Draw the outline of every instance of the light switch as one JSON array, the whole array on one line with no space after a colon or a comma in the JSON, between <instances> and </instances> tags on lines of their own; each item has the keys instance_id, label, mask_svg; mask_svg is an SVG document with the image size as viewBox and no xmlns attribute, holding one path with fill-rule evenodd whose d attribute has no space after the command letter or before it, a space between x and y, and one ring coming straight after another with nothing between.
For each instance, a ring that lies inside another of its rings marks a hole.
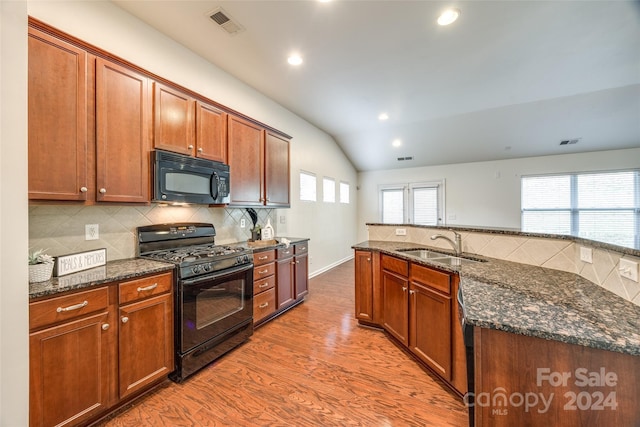
<instances>
[{"instance_id":1,"label":"light switch","mask_svg":"<svg viewBox=\"0 0 640 427\"><path fill-rule=\"evenodd\" d=\"M397 228L395 231L396 236L406 236L406 229L403 229Z\"/></svg>"},{"instance_id":2,"label":"light switch","mask_svg":"<svg viewBox=\"0 0 640 427\"><path fill-rule=\"evenodd\" d=\"M580 247L580 260L587 263L593 263L592 254L592 249L587 247Z\"/></svg>"},{"instance_id":3,"label":"light switch","mask_svg":"<svg viewBox=\"0 0 640 427\"><path fill-rule=\"evenodd\" d=\"M638 282L638 263L627 259L621 258L619 264L619 272L620 276L636 282Z\"/></svg>"},{"instance_id":4,"label":"light switch","mask_svg":"<svg viewBox=\"0 0 640 427\"><path fill-rule=\"evenodd\" d=\"M99 238L99 225L97 224L86 224L85 227L85 240L98 240Z\"/></svg>"},{"instance_id":5,"label":"light switch","mask_svg":"<svg viewBox=\"0 0 640 427\"><path fill-rule=\"evenodd\" d=\"M245 228L246 226L246 222L245 218L241 218L240 221L240 226L241 228Z\"/></svg>"}]
</instances>

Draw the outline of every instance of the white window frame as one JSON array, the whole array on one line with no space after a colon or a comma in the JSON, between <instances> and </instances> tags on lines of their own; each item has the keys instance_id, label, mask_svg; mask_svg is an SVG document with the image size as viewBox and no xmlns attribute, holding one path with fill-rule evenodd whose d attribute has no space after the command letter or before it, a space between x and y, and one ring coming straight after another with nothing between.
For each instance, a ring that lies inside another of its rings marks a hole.
<instances>
[{"instance_id":1,"label":"white window frame","mask_svg":"<svg viewBox=\"0 0 640 427\"><path fill-rule=\"evenodd\" d=\"M413 203L413 190L421 188L436 187L438 200L438 219L436 225L443 225L446 217L445 188L445 179L440 180L426 181L409 183L393 184L384 184L378 186L379 203L378 214L381 223L384 223L383 212L383 191L388 190L403 190L403 224L414 224L413 212L414 208Z\"/></svg>"},{"instance_id":2,"label":"white window frame","mask_svg":"<svg viewBox=\"0 0 640 427\"><path fill-rule=\"evenodd\" d=\"M325 176L322 181L323 195L323 202L328 203L336 203L336 180L333 178ZM330 193L326 192L327 188L331 188L332 192ZM327 197L331 195L333 197Z\"/></svg>"},{"instance_id":3,"label":"white window frame","mask_svg":"<svg viewBox=\"0 0 640 427\"><path fill-rule=\"evenodd\" d=\"M348 182L344 181L340 181L339 184L339 202L343 204L349 204L351 195L350 185ZM343 199L343 186L346 186L347 190L346 195L346 200Z\"/></svg>"},{"instance_id":4,"label":"white window frame","mask_svg":"<svg viewBox=\"0 0 640 427\"><path fill-rule=\"evenodd\" d=\"M317 202L317 179L316 174L304 170L300 170L299 175L299 182L300 186L299 197L301 201L312 202ZM313 178L314 182L313 195L312 193L313 198L303 198L303 193L302 176L304 175Z\"/></svg>"}]
</instances>

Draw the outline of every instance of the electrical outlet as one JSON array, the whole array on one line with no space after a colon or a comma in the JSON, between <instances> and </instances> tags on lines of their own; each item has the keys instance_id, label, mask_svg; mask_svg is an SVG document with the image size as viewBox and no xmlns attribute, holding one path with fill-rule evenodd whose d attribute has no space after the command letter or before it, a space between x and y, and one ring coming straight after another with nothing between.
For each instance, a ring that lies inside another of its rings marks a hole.
<instances>
[{"instance_id":1,"label":"electrical outlet","mask_svg":"<svg viewBox=\"0 0 640 427\"><path fill-rule=\"evenodd\" d=\"M99 225L97 224L86 224L85 227L85 240L98 240L99 238Z\"/></svg>"},{"instance_id":2,"label":"electrical outlet","mask_svg":"<svg viewBox=\"0 0 640 427\"><path fill-rule=\"evenodd\" d=\"M398 236L406 236L406 229L402 229L398 228L395 230L395 234Z\"/></svg>"},{"instance_id":3,"label":"electrical outlet","mask_svg":"<svg viewBox=\"0 0 640 427\"><path fill-rule=\"evenodd\" d=\"M241 228L245 228L246 226L246 222L245 218L241 218L240 221L240 226Z\"/></svg>"},{"instance_id":4,"label":"electrical outlet","mask_svg":"<svg viewBox=\"0 0 640 427\"><path fill-rule=\"evenodd\" d=\"M592 249L587 247L580 247L580 260L587 263L593 263L592 254Z\"/></svg>"},{"instance_id":5,"label":"electrical outlet","mask_svg":"<svg viewBox=\"0 0 640 427\"><path fill-rule=\"evenodd\" d=\"M285 224L286 220L286 217L283 215L281 215L280 218L280 224Z\"/></svg>"},{"instance_id":6,"label":"electrical outlet","mask_svg":"<svg viewBox=\"0 0 640 427\"><path fill-rule=\"evenodd\" d=\"M620 276L636 282L638 282L638 263L627 259L621 258L619 262L619 272Z\"/></svg>"}]
</instances>

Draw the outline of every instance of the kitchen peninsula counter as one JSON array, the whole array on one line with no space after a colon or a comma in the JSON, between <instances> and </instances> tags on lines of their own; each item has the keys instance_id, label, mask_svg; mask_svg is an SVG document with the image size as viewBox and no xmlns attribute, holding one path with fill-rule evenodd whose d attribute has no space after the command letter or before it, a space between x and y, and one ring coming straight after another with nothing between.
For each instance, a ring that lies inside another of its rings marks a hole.
<instances>
[{"instance_id":1,"label":"kitchen peninsula counter","mask_svg":"<svg viewBox=\"0 0 640 427\"><path fill-rule=\"evenodd\" d=\"M449 251L409 242L365 241L351 247L357 250L376 251L412 262L459 274L461 295L464 302L465 321L468 325L497 330L633 355L640 355L640 307L616 295L576 274L557 270L469 254L460 255L486 261L453 266L439 263L407 254L399 250L416 249L426 249L444 253Z\"/></svg>"}]
</instances>

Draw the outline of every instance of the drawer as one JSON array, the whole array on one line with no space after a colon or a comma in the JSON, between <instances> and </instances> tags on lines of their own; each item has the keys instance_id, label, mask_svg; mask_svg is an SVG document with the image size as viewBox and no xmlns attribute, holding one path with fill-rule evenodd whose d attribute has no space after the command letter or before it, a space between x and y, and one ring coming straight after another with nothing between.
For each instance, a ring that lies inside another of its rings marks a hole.
<instances>
[{"instance_id":1,"label":"drawer","mask_svg":"<svg viewBox=\"0 0 640 427\"><path fill-rule=\"evenodd\" d=\"M254 281L256 281L267 277L275 274L275 264L273 261L272 263L255 267L254 268Z\"/></svg>"},{"instance_id":2,"label":"drawer","mask_svg":"<svg viewBox=\"0 0 640 427\"><path fill-rule=\"evenodd\" d=\"M294 253L294 249L292 245L287 248L283 248L277 249L277 259L282 259L290 257L292 257Z\"/></svg>"},{"instance_id":3,"label":"drawer","mask_svg":"<svg viewBox=\"0 0 640 427\"><path fill-rule=\"evenodd\" d=\"M255 266L266 264L274 261L275 259L275 250L268 250L270 251L266 251L255 253L253 255L253 262Z\"/></svg>"},{"instance_id":4,"label":"drawer","mask_svg":"<svg viewBox=\"0 0 640 427\"><path fill-rule=\"evenodd\" d=\"M64 296L56 297L32 303L29 304L29 326L31 330L81 317L91 313L108 310L108 287L105 286Z\"/></svg>"},{"instance_id":5,"label":"drawer","mask_svg":"<svg viewBox=\"0 0 640 427\"><path fill-rule=\"evenodd\" d=\"M254 297L254 305L253 322L255 323L259 321L268 316L276 311L275 294L275 288L272 288Z\"/></svg>"},{"instance_id":6,"label":"drawer","mask_svg":"<svg viewBox=\"0 0 640 427\"><path fill-rule=\"evenodd\" d=\"M408 277L408 262L400 259L383 254L381 258L381 264L383 269L389 271L394 272L404 277Z\"/></svg>"},{"instance_id":7,"label":"drawer","mask_svg":"<svg viewBox=\"0 0 640 427\"><path fill-rule=\"evenodd\" d=\"M270 276L263 279L257 280L254 281L254 295L275 287L275 275Z\"/></svg>"},{"instance_id":8,"label":"drawer","mask_svg":"<svg viewBox=\"0 0 640 427\"><path fill-rule=\"evenodd\" d=\"M119 285L119 303L120 305L157 295L169 292L172 288L173 282L172 277L172 273L165 273L158 275L152 276L130 281L122 282Z\"/></svg>"},{"instance_id":9,"label":"drawer","mask_svg":"<svg viewBox=\"0 0 640 427\"><path fill-rule=\"evenodd\" d=\"M306 243L299 243L294 246L294 252L296 255L308 253L308 244Z\"/></svg>"},{"instance_id":10,"label":"drawer","mask_svg":"<svg viewBox=\"0 0 640 427\"><path fill-rule=\"evenodd\" d=\"M446 273L442 272L426 267L415 264L411 264L411 280L428 286L449 295L451 294L451 275Z\"/></svg>"}]
</instances>

